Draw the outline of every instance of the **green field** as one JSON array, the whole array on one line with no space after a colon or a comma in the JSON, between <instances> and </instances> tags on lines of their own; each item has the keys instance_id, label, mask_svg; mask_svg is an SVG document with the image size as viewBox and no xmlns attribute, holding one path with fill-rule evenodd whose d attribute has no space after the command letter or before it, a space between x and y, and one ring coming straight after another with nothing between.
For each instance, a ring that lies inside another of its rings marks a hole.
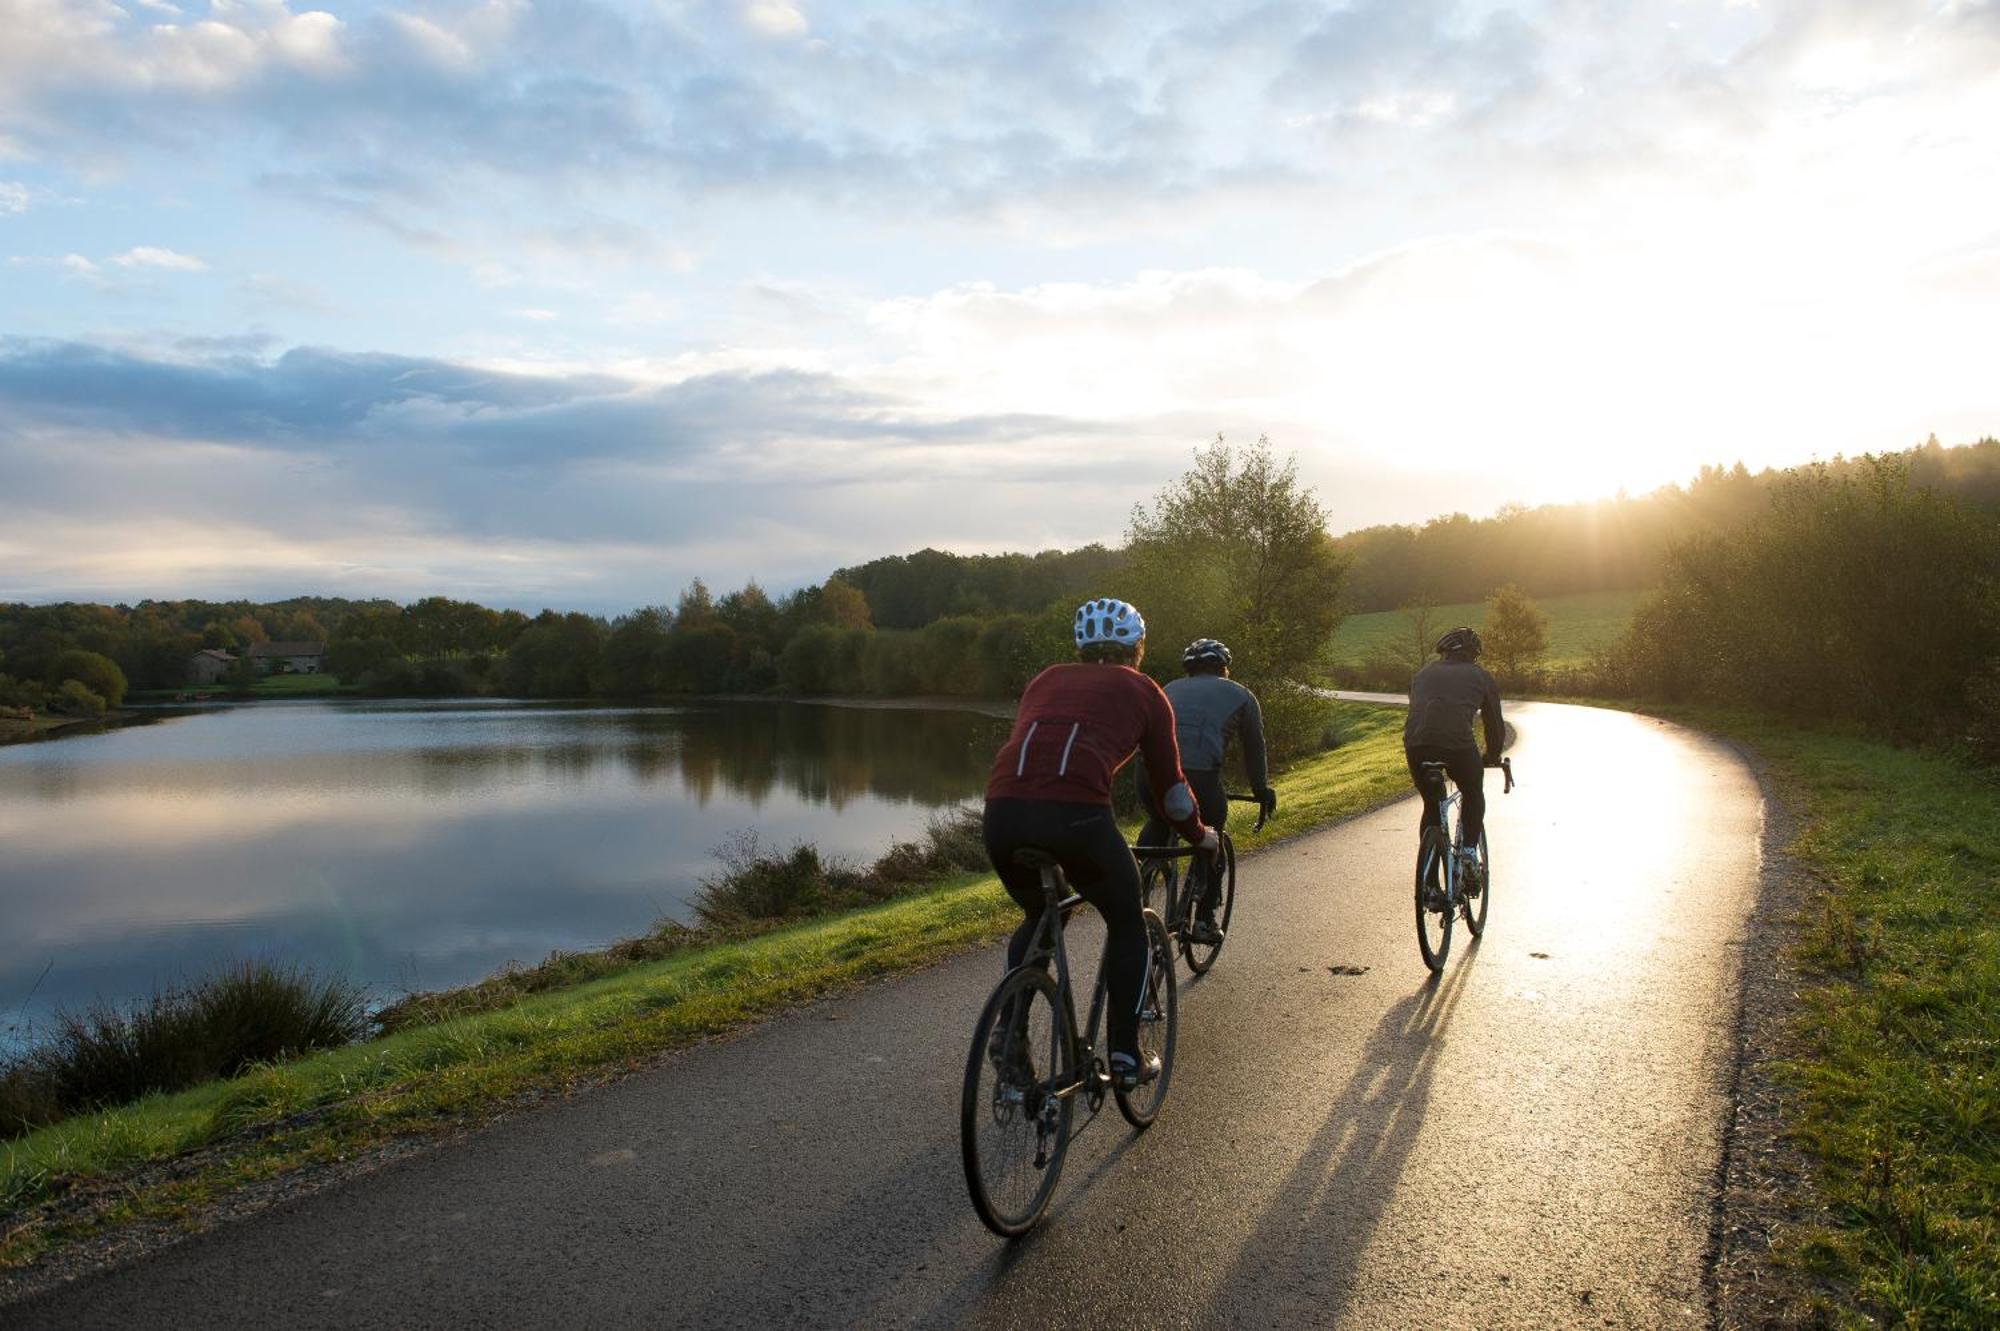
<instances>
[{"instance_id":1,"label":"green field","mask_svg":"<svg viewBox=\"0 0 2000 1331\"><path fill-rule=\"evenodd\" d=\"M1639 589L1538 598L1536 603L1550 616L1550 648L1545 664L1552 666L1585 664L1594 649L1608 645L1623 633L1637 604L1647 593ZM1409 653L1403 644L1410 638L1414 615L1408 610L1352 614L1343 621L1333 638L1332 655L1337 664L1358 664L1376 656ZM1481 627L1487 610L1483 601L1437 607L1432 614L1433 635L1460 623Z\"/></svg>"}]
</instances>

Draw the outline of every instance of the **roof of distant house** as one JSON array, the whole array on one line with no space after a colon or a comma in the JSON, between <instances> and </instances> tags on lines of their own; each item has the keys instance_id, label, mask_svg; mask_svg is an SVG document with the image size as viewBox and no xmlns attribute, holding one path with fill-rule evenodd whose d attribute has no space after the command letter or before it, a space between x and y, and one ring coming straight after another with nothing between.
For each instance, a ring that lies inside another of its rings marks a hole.
<instances>
[{"instance_id":1,"label":"roof of distant house","mask_svg":"<svg viewBox=\"0 0 2000 1331\"><path fill-rule=\"evenodd\" d=\"M253 645L249 650L251 658L274 657L318 656L325 654L325 642L267 642Z\"/></svg>"},{"instance_id":2,"label":"roof of distant house","mask_svg":"<svg viewBox=\"0 0 2000 1331\"><path fill-rule=\"evenodd\" d=\"M233 655L225 650L217 649L202 649L195 655L205 657L210 657L225 662L233 663L238 659Z\"/></svg>"}]
</instances>

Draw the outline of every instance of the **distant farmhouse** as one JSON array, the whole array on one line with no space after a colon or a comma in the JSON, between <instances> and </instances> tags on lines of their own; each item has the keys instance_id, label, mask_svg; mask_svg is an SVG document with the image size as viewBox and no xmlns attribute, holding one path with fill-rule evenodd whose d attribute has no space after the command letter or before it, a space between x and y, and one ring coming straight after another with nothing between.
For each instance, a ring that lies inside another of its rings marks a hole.
<instances>
[{"instance_id":1,"label":"distant farmhouse","mask_svg":"<svg viewBox=\"0 0 2000 1331\"><path fill-rule=\"evenodd\" d=\"M280 674L315 674L324 672L326 643L322 642L268 642L251 645L248 655L259 675Z\"/></svg>"},{"instance_id":2,"label":"distant farmhouse","mask_svg":"<svg viewBox=\"0 0 2000 1331\"><path fill-rule=\"evenodd\" d=\"M200 685L212 685L221 680L238 659L226 651L215 649L204 649L190 658L188 673L190 682Z\"/></svg>"}]
</instances>

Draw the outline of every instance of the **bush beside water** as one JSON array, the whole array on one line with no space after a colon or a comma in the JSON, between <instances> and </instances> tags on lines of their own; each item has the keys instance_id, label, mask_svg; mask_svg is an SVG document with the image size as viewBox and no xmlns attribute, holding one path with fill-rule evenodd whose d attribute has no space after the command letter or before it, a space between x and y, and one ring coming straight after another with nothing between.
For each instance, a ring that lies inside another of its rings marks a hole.
<instances>
[{"instance_id":1,"label":"bush beside water","mask_svg":"<svg viewBox=\"0 0 2000 1331\"><path fill-rule=\"evenodd\" d=\"M725 868L721 874L704 880L693 906L702 928L726 932L765 922L787 920L884 901L956 872L987 868L980 813L964 808L932 816L922 839L914 843L896 842L866 870L821 855L815 846L800 844L782 852L767 853L755 832L744 832L716 851Z\"/></svg>"},{"instance_id":2,"label":"bush beside water","mask_svg":"<svg viewBox=\"0 0 2000 1331\"><path fill-rule=\"evenodd\" d=\"M363 991L346 980L320 977L305 969L243 961L188 987L166 989L127 1007L99 1004L81 1012L58 1012L49 1035L0 1067L0 1134L15 1135L78 1113L232 1076L250 1066L346 1044L368 1035L370 1024Z\"/></svg>"}]
</instances>

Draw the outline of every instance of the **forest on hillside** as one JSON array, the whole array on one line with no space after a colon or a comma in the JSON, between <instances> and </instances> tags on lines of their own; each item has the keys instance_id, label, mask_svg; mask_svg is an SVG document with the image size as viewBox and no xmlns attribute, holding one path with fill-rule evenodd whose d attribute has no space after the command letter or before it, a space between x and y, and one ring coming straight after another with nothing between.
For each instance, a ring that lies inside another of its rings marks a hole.
<instances>
[{"instance_id":1,"label":"forest on hillside","mask_svg":"<svg viewBox=\"0 0 2000 1331\"><path fill-rule=\"evenodd\" d=\"M1459 512L1412 524L1379 525L1339 535L1335 545L1350 557L1343 609L1349 612L1392 610L1417 602L1448 604L1483 600L1497 587L1512 583L1539 597L1657 587L1673 547L1688 540L1733 532L1766 511L1774 487L1795 468L1751 472L1740 463L1705 467L1690 481L1640 495L1528 508L1514 504L1480 519ZM963 556L932 549L880 558L838 571L838 577L864 591L878 627L911 630L950 616L1039 612L1052 601L1080 599L1116 582L1124 551L1091 545L1071 551ZM1935 440L1890 456L1907 468L1911 484L1961 498L1977 507L2000 508L2000 440L1946 448ZM1836 458L1823 466L1834 477L1858 474L1864 460Z\"/></svg>"}]
</instances>

